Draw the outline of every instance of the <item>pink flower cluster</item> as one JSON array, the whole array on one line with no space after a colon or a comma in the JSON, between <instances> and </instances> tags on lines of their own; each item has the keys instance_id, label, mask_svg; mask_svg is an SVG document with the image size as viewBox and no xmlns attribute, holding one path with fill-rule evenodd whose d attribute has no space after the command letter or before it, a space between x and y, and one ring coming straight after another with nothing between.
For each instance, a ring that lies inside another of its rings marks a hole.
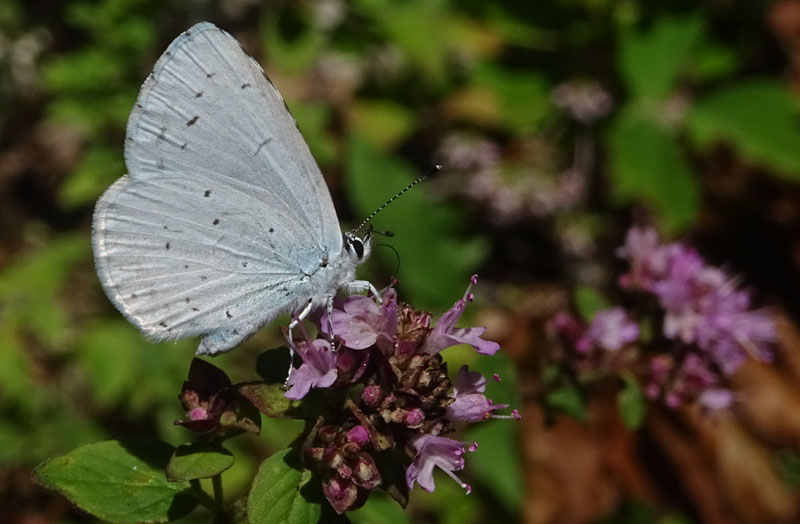
<instances>
[{"instance_id":1,"label":"pink flower cluster","mask_svg":"<svg viewBox=\"0 0 800 524\"><path fill-rule=\"evenodd\" d=\"M469 492L471 488L454 474L464 468L464 453L475 449L477 443L468 444L443 436L454 429L454 421L479 422L494 418L520 418L515 409L510 415L496 415L495 411L507 408L506 404L494 404L485 394L486 380L482 375L463 366L452 383L440 353L444 348L460 344L470 345L480 354L491 355L498 351L499 344L482 338L485 328L460 328L456 326L468 302L474 300L470 290L478 278L473 276L465 295L433 325L431 314L398 302L395 290L391 286L382 291L380 304L372 297L355 295L335 304L329 324L326 316L318 323L319 337L312 340L305 329L300 327L301 339L287 341L303 362L291 376L285 396L295 400L303 399L313 389L329 388L333 393L346 391L345 411L318 422L316 432L307 439L306 456L321 474L324 494L338 513L363 505L371 489L381 486L401 502L415 483L429 491L434 490L433 470L439 467ZM402 473L382 471L372 457L387 450L401 457ZM385 479L391 477L405 477L405 487L387 489ZM335 347L331 346L328 324L332 327Z\"/></svg>"},{"instance_id":2,"label":"pink flower cluster","mask_svg":"<svg viewBox=\"0 0 800 524\"><path fill-rule=\"evenodd\" d=\"M549 324L564 344L575 350L579 359L593 358L598 362L597 356L614 352L633 344L638 345L637 362L643 361L647 370L644 377L646 395L652 399L661 399L668 407L676 407L695 400L710 411L726 407L734 400L733 393L723 386L724 377L733 374L749 355L761 361L770 361L772 357L771 347L776 338L775 325L764 309L753 309L750 292L738 288L734 280L721 269L707 264L695 250L680 243L660 244L657 232L650 228L633 228L628 232L625 245L617 252L630 263L630 270L619 278L620 288L634 293L626 308L616 307L598 312L588 326L570 314L560 312ZM639 322L655 326L657 332L646 340L640 340Z\"/></svg>"}]
</instances>

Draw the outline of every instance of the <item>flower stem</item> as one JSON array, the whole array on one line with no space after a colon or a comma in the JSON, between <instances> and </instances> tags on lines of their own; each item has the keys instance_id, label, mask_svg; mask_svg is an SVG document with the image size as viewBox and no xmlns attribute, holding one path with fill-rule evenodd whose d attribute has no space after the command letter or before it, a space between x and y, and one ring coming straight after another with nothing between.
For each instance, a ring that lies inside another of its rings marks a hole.
<instances>
[{"instance_id":1,"label":"flower stem","mask_svg":"<svg viewBox=\"0 0 800 524\"><path fill-rule=\"evenodd\" d=\"M224 516L224 507L223 490L221 474L217 474L211 478L212 482L215 504L213 521L211 522L218 523L223 522Z\"/></svg>"}]
</instances>

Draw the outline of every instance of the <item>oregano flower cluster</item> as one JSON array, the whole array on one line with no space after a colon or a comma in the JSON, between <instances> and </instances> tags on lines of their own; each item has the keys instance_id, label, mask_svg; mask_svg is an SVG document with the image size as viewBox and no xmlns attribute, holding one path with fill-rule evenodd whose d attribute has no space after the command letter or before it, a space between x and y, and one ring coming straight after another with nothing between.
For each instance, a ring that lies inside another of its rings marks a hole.
<instances>
[{"instance_id":1,"label":"oregano flower cluster","mask_svg":"<svg viewBox=\"0 0 800 524\"><path fill-rule=\"evenodd\" d=\"M587 323L566 312L560 313L550 321L550 327L564 346L572 349L579 368L599 371L618 372L620 368L639 370L646 396L674 408L695 400L710 411L730 406L735 397L725 384L725 378L735 372L748 357L767 362L772 360L772 346L776 339L776 329L768 310L753 308L751 292L738 287L736 280L721 269L707 264L694 249L680 243L661 243L655 229L634 227L627 233L626 242L618 251L619 256L629 262L629 270L619 278L620 290L628 295L625 306L614 306L600 311Z\"/></svg>"},{"instance_id":2,"label":"oregano flower cluster","mask_svg":"<svg viewBox=\"0 0 800 524\"><path fill-rule=\"evenodd\" d=\"M465 468L464 454L477 449L477 442L462 442L451 437L457 422L479 422L494 418L520 418L516 409L505 415L497 413L509 405L494 403L486 395L487 378L463 365L452 378L440 351L458 344L468 344L480 354L492 355L500 349L498 343L481 338L486 328L456 328L467 304L473 300L471 289L478 281L474 275L463 297L434 322L431 314L400 302L392 285L382 291L380 297L355 295L336 301L329 319L325 311L315 320L317 335L313 338L301 323L291 337L284 331L289 346L302 362L294 369L280 398L275 395L275 385L251 383L232 386L217 377L211 381L222 388L216 392L187 383L180 397L188 415L178 423L207 433L246 428L232 412L224 429L219 425L228 406L237 405L233 398L246 399L268 416L297 417L309 420L308 430L297 440L295 446L305 468L312 471L321 483L322 493L338 514L361 506L374 488L383 489L404 507L414 484L429 492L435 490L434 469L441 469L469 493L472 488L456 474Z\"/></svg>"}]
</instances>

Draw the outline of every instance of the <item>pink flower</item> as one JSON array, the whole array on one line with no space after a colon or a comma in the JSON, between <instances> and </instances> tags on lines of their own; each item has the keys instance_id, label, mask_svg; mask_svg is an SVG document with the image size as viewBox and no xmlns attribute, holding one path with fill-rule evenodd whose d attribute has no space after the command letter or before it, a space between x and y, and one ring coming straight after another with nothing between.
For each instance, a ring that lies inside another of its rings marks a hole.
<instances>
[{"instance_id":1,"label":"pink flower","mask_svg":"<svg viewBox=\"0 0 800 524\"><path fill-rule=\"evenodd\" d=\"M344 300L342 309L333 309L331 322L334 334L342 339L347 347L357 350L365 349L375 344L381 339L385 341L390 341L394 338L397 328L397 310L396 295L393 288L388 288L384 295L383 303L379 305L374 298L361 295L353 295ZM321 324L322 331L327 334L327 323L323 317Z\"/></svg>"},{"instance_id":2,"label":"pink flower","mask_svg":"<svg viewBox=\"0 0 800 524\"><path fill-rule=\"evenodd\" d=\"M462 470L465 464L463 457L465 450L465 443L446 438L426 434L422 434L411 442L417 453L412 463L406 471L407 486L412 489L415 481L425 490L431 492L435 489L433 473L435 467L440 468L470 494L471 487L459 479L454 472ZM477 445L473 444L466 448L473 452Z\"/></svg>"},{"instance_id":3,"label":"pink flower","mask_svg":"<svg viewBox=\"0 0 800 524\"><path fill-rule=\"evenodd\" d=\"M509 404L495 404L483 394L486 387L486 379L481 373L469 370L464 364L459 370L455 383L453 393L454 402L447 406L447 412L445 416L451 420L455 420L471 422L480 422L492 418L513 418L510 416L492 415L493 411L506 408Z\"/></svg>"},{"instance_id":4,"label":"pink flower","mask_svg":"<svg viewBox=\"0 0 800 524\"><path fill-rule=\"evenodd\" d=\"M631 267L629 273L620 278L624 287L636 288L653 294L664 311L663 336L688 345L694 345L727 375L734 373L744 361L748 353L759 360L770 361L772 357L771 345L776 339L774 324L766 311L752 309L750 293L737 287L733 279L721 269L707 265L699 254L693 249L678 243L660 245L655 230L632 228L628 233L626 244L620 251L621 255L629 260Z\"/></svg>"},{"instance_id":5,"label":"pink flower","mask_svg":"<svg viewBox=\"0 0 800 524\"><path fill-rule=\"evenodd\" d=\"M326 340L318 338L312 341L308 339L304 329L305 340L293 341L288 341L293 350L301 357L303 363L298 369L294 370L287 384L290 388L285 392L284 397L296 400L302 399L309 392L312 387L319 388L325 388L330 386L336 381L337 375L336 356L331 349L330 343Z\"/></svg>"},{"instance_id":6,"label":"pink flower","mask_svg":"<svg viewBox=\"0 0 800 524\"><path fill-rule=\"evenodd\" d=\"M421 350L421 353L436 354L448 347L461 344L469 344L480 354L492 355L498 351L500 347L496 342L482 339L480 336L484 333L486 328L481 327L465 328L456 328L455 326L462 314L468 301L472 301L471 287L477 283L477 274L473 276L463 298L458 300L451 309L446 312L440 317Z\"/></svg>"},{"instance_id":7,"label":"pink flower","mask_svg":"<svg viewBox=\"0 0 800 524\"><path fill-rule=\"evenodd\" d=\"M637 324L630 320L624 309L619 307L601 311L596 314L588 328L576 343L576 350L583 352L587 352L596 347L609 351L616 351L635 341L639 335L639 329Z\"/></svg>"}]
</instances>

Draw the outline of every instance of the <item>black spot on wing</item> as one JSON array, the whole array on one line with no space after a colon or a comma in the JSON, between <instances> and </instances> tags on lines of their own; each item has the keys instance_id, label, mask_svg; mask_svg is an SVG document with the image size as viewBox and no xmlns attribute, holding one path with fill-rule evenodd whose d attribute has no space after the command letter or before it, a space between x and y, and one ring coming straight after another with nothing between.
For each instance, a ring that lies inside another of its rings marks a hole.
<instances>
[{"instance_id":1,"label":"black spot on wing","mask_svg":"<svg viewBox=\"0 0 800 524\"><path fill-rule=\"evenodd\" d=\"M270 227L269 229L269 233L273 233L274 232L274 228Z\"/></svg>"},{"instance_id":2,"label":"black spot on wing","mask_svg":"<svg viewBox=\"0 0 800 524\"><path fill-rule=\"evenodd\" d=\"M210 189L204 192L204 197L210 197L211 191Z\"/></svg>"},{"instance_id":3,"label":"black spot on wing","mask_svg":"<svg viewBox=\"0 0 800 524\"><path fill-rule=\"evenodd\" d=\"M196 115L186 123L186 126L191 126L195 124L199 118L199 117L200 116Z\"/></svg>"},{"instance_id":4,"label":"black spot on wing","mask_svg":"<svg viewBox=\"0 0 800 524\"><path fill-rule=\"evenodd\" d=\"M260 143L254 154L254 156L258 154L262 148L270 142L272 141L272 138L266 138L266 139Z\"/></svg>"},{"instance_id":5,"label":"black spot on wing","mask_svg":"<svg viewBox=\"0 0 800 524\"><path fill-rule=\"evenodd\" d=\"M231 318L233 318L233 316L230 312L226 310L226 317L230 319Z\"/></svg>"},{"instance_id":6,"label":"black spot on wing","mask_svg":"<svg viewBox=\"0 0 800 524\"><path fill-rule=\"evenodd\" d=\"M204 92L202 91L200 91L195 94L195 98L199 98L203 96Z\"/></svg>"},{"instance_id":7,"label":"black spot on wing","mask_svg":"<svg viewBox=\"0 0 800 524\"><path fill-rule=\"evenodd\" d=\"M241 85L241 89L245 89L252 86L250 83L245 83Z\"/></svg>"},{"instance_id":8,"label":"black spot on wing","mask_svg":"<svg viewBox=\"0 0 800 524\"><path fill-rule=\"evenodd\" d=\"M167 326L167 324L166 323L162 321L163 322L159 322L159 326L166 328Z\"/></svg>"},{"instance_id":9,"label":"black spot on wing","mask_svg":"<svg viewBox=\"0 0 800 524\"><path fill-rule=\"evenodd\" d=\"M170 244L168 241L165 245L165 249L168 250L170 249Z\"/></svg>"},{"instance_id":10,"label":"black spot on wing","mask_svg":"<svg viewBox=\"0 0 800 524\"><path fill-rule=\"evenodd\" d=\"M217 219L213 219L215 220L211 223L214 225L218 225L220 222L220 221L217 217Z\"/></svg>"}]
</instances>

